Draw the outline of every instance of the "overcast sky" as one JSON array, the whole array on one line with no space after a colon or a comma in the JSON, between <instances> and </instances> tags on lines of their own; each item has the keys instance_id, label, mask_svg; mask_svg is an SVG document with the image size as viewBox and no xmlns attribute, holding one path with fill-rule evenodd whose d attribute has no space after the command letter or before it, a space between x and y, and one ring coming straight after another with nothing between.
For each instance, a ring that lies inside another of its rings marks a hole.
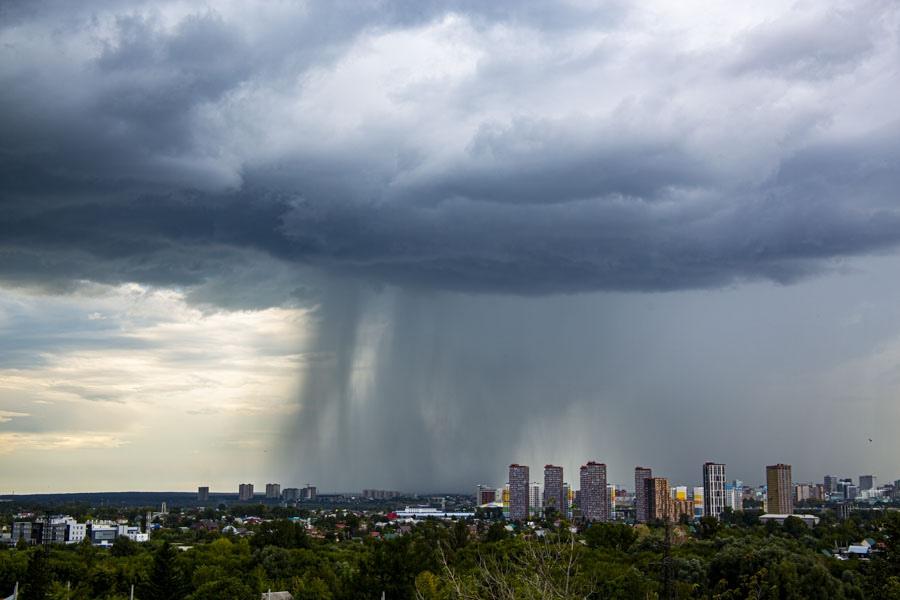
<instances>
[{"instance_id":1,"label":"overcast sky","mask_svg":"<svg viewBox=\"0 0 900 600\"><path fill-rule=\"evenodd\" d=\"M795 480L821 480L822 475L899 477L900 363L900 8L894 1L789 2L460 1L154 2L0 1L0 491L237 488L238 482L302 484L349 491L370 487L423 491L468 491L477 483L503 485L508 463L563 464L572 483L586 460L607 462L612 479L629 486L636 463L682 484L699 483L704 460L727 462L729 477L759 483L769 462L793 463Z\"/></svg>"}]
</instances>

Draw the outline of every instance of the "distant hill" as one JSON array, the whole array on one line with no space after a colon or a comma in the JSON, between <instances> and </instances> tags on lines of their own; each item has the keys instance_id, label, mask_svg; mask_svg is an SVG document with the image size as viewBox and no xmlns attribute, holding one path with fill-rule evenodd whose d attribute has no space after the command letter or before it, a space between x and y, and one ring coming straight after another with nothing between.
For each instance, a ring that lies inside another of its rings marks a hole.
<instances>
[{"instance_id":1,"label":"distant hill","mask_svg":"<svg viewBox=\"0 0 900 600\"><path fill-rule=\"evenodd\" d=\"M162 502L166 502L169 508L176 506L196 506L201 505L216 506L221 503L229 503L236 502L239 497L235 494L210 492L209 502L199 503L195 492L145 492L128 491L124 492L89 492L67 493L30 494L0 495L0 501L49 506L82 503L94 506L120 506L133 507L154 506L158 508ZM260 497L258 501L263 502L264 498Z\"/></svg>"}]
</instances>

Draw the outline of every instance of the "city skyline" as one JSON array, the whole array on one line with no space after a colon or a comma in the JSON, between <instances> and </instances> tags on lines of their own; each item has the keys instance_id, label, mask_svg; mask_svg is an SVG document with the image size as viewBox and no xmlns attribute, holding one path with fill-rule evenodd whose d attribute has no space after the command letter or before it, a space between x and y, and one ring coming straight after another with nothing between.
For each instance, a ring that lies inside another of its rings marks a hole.
<instances>
[{"instance_id":1,"label":"city skyline","mask_svg":"<svg viewBox=\"0 0 900 600\"><path fill-rule=\"evenodd\" d=\"M798 480L873 473L890 482L896 475L900 325L900 113L893 99L900 95L900 5L891 2L706 4L695 2L378 1L374 3L292 2L191 4L176 0L48 2L5 2L0 9L0 439L0 491L232 488L232 482L315 482L323 489L468 490L474 481L502 481L510 463L530 464L533 483L546 463L561 466L573 486L586 459L605 463L609 482L633 483L633 466L646 464L670 482L697 482L703 461L721 460L731 478L761 482L765 465L790 464Z\"/></svg>"}]
</instances>

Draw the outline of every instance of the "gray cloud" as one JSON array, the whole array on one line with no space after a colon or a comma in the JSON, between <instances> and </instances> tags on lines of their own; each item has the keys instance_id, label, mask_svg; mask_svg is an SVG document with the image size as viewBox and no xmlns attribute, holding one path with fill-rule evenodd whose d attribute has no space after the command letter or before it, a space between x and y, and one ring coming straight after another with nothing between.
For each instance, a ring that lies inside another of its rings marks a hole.
<instances>
[{"instance_id":1,"label":"gray cloud","mask_svg":"<svg viewBox=\"0 0 900 600\"><path fill-rule=\"evenodd\" d=\"M306 265L406 285L469 290L552 293L585 290L647 290L718 286L742 279L789 281L828 268L827 259L881 251L900 242L895 191L899 169L895 114L879 99L873 112L860 115L854 89L879 85L896 92L896 38L888 26L895 7L876 2L841 9L804 7L738 32L726 47L658 54L672 40L633 42L635 16L608 4L591 13L527 4L514 9L440 3L416 8L393 3L333 9L313 5L250 15L232 7L181 14L167 5L8 5L3 37L1 233L4 279L137 281L190 286L228 276L234 263L265 255L289 265ZM387 97L401 116L368 111L370 84L360 80L360 110L346 114L313 103L333 79L365 57L357 48L375 44L372 60L404 60L387 47L394 33L416 39L456 35L460 46L484 52L464 75L442 75L397 86ZM285 102L298 102L331 119L360 118L357 127L339 135L316 117L283 112ZM467 15L470 25L436 25L447 14ZM521 57L518 36L533 36L532 56ZM568 40L593 35L599 40L574 46ZM780 79L759 84L761 70Z\"/></svg>"},{"instance_id":2,"label":"gray cloud","mask_svg":"<svg viewBox=\"0 0 900 600\"><path fill-rule=\"evenodd\" d=\"M690 410L696 429L679 433L685 459L698 463L717 452L751 479L757 441L739 433L749 423L767 426L751 408L759 399L801 421L815 398L826 427L848 401L875 408L885 396L883 364L872 377L855 360L872 360L872 347L893 340L897 326L847 336L840 323L869 292L892 297L867 275L858 296L846 297L833 277L817 288L767 286L849 269L847 258L894 253L900 241L897 6L890 2L768 4L684 13L680 6L590 2L395 2L222 3L196 10L176 2L5 2L0 9L0 284L82 295L91 284L131 282L182 289L186 300L211 312L289 304L317 306L316 336L289 361L303 373L299 420L287 424L284 465L290 476L315 478L327 486L374 485L468 485L474 477L498 483L486 467L514 460L575 462L596 453L612 464L668 456L668 427ZM15 344L0 344L0 360L6 368L40 367L43 348L139 348L102 320L66 324L64 316L33 317ZM773 328L792 340L795 354L758 333ZM838 382L846 371L866 392L839 385L824 390L818 379ZM843 468L864 457L845 448L830 457ZM636 447L635 422L643 423L657 443ZM91 398L94 391L73 380L56 389ZM695 476L671 460L660 467L688 481ZM806 313L810 305L827 308L828 328ZM860 436L873 426L861 416L850 428ZM192 356L157 349L176 365ZM785 450L815 462L800 442ZM762 438L786 440L790 432L781 429ZM840 337L843 345L832 354L821 350ZM735 429L725 433L706 425L724 422ZM819 305L815 292L839 299ZM1 307L13 320L21 307Z\"/></svg>"}]
</instances>

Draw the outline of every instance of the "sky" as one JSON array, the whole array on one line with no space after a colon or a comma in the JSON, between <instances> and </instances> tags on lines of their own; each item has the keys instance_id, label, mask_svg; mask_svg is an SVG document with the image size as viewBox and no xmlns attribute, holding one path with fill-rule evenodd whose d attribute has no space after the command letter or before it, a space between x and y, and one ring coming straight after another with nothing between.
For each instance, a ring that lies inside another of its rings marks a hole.
<instances>
[{"instance_id":1,"label":"sky","mask_svg":"<svg viewBox=\"0 0 900 600\"><path fill-rule=\"evenodd\" d=\"M796 481L875 473L883 482L899 478L900 385L900 6L891 1L817 2L434 1L385 0L236 2L7 0L0 3L0 493L117 490L236 490L239 482L317 485L322 490L471 491L477 483L503 485L508 464L562 464L571 482L588 459L608 463L611 480L628 486L638 463L679 484L699 484L703 461L725 462L729 477L761 484L766 463L790 462Z\"/></svg>"}]
</instances>

